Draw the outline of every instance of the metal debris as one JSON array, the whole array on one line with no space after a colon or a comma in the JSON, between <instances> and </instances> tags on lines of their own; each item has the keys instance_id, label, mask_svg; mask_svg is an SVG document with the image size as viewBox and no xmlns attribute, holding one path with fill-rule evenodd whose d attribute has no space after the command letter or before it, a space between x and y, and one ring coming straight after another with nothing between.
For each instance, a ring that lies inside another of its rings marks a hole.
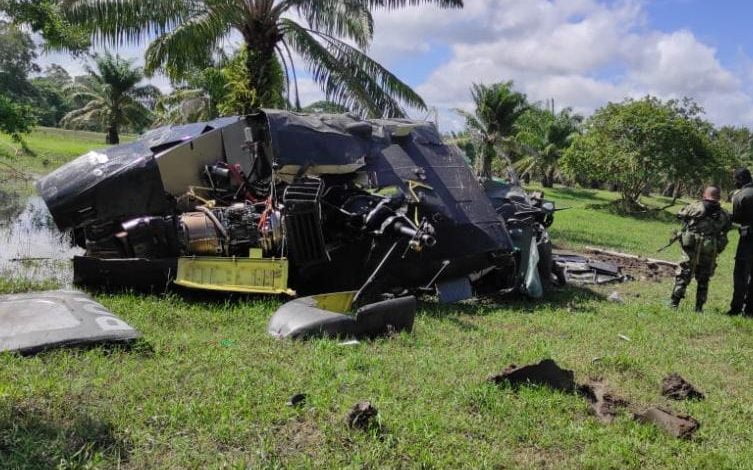
<instances>
[{"instance_id":1,"label":"metal debris","mask_svg":"<svg viewBox=\"0 0 753 470\"><path fill-rule=\"evenodd\" d=\"M0 351L15 351L27 354L58 347L87 344L120 343L131 341L140 337L140 333L83 292L72 290L60 290L0 296Z\"/></svg>"}]
</instances>

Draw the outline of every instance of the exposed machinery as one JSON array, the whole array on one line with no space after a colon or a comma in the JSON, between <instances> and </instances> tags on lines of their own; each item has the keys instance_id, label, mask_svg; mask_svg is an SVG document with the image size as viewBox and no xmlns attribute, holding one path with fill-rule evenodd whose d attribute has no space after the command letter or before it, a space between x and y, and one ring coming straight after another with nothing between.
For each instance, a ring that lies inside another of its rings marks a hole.
<instances>
[{"instance_id":1,"label":"exposed machinery","mask_svg":"<svg viewBox=\"0 0 753 470\"><path fill-rule=\"evenodd\" d=\"M402 120L364 120L352 115L305 115L285 111L265 110L245 117L222 118L211 122L161 128L148 132L135 142L90 152L50 173L37 186L60 230L73 230L75 243L86 249L86 255L74 258L74 276L77 283L108 287L162 288L171 282L190 288L257 293L314 294L338 291L357 291L352 300L356 305L382 299L383 293L398 296L413 292L438 292L442 300L455 301L483 292L518 289L537 297L538 252L547 253L548 239L546 231L553 209L523 193L516 181L479 183L460 151L444 144L431 123Z\"/></svg>"}]
</instances>

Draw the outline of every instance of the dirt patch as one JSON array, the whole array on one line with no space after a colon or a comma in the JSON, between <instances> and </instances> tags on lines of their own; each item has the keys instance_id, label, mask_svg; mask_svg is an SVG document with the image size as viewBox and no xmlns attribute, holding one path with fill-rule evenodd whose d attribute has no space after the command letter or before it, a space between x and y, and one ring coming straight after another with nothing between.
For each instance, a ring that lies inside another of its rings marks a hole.
<instances>
[{"instance_id":1,"label":"dirt patch","mask_svg":"<svg viewBox=\"0 0 753 470\"><path fill-rule=\"evenodd\" d=\"M671 435L678 438L689 439L697 431L700 426L699 422L691 416L677 413L667 409L659 407L648 408L644 413L635 414L634 417L638 422L647 423L652 423L664 430Z\"/></svg>"},{"instance_id":2,"label":"dirt patch","mask_svg":"<svg viewBox=\"0 0 753 470\"><path fill-rule=\"evenodd\" d=\"M596 417L604 423L611 423L617 415L620 409L629 406L629 402L611 392L606 385L601 379L592 379L592 380L578 387L579 393L584 396L591 406L591 410Z\"/></svg>"},{"instance_id":3,"label":"dirt patch","mask_svg":"<svg viewBox=\"0 0 753 470\"><path fill-rule=\"evenodd\" d=\"M276 433L275 444L276 455L284 458L300 454L315 456L320 449L325 437L321 430L313 422L300 418L295 418L290 420L278 429Z\"/></svg>"},{"instance_id":4,"label":"dirt patch","mask_svg":"<svg viewBox=\"0 0 753 470\"><path fill-rule=\"evenodd\" d=\"M600 262L611 263L619 266L621 270L631 278L640 281L654 281L658 282L664 278L674 277L676 273L677 264L669 261L647 258L625 253L615 252L594 248L587 248L584 252L584 256L594 259Z\"/></svg>"},{"instance_id":5,"label":"dirt patch","mask_svg":"<svg viewBox=\"0 0 753 470\"><path fill-rule=\"evenodd\" d=\"M705 395L682 377L679 374L673 373L664 378L662 382L662 395L668 398L676 400L692 400L694 399L701 400L705 399Z\"/></svg>"},{"instance_id":6,"label":"dirt patch","mask_svg":"<svg viewBox=\"0 0 753 470\"><path fill-rule=\"evenodd\" d=\"M568 392L573 392L576 388L573 371L560 368L554 360L546 359L536 364L529 365L518 367L514 364L509 366L500 373L493 375L488 378L489 381L496 384L508 383L513 386L529 384L547 386L553 389Z\"/></svg>"},{"instance_id":7,"label":"dirt patch","mask_svg":"<svg viewBox=\"0 0 753 470\"><path fill-rule=\"evenodd\" d=\"M576 384L573 371L560 368L552 359L545 359L538 363L519 367L512 365L500 373L490 376L487 380L495 384L508 384L514 387L525 385L540 385L564 392L577 393L584 397L590 405L592 413L603 423L611 423L618 414L620 409L625 408L635 410L635 406L625 399L610 391L602 379L592 379L584 384ZM642 412L637 412L633 414L635 420L642 423L652 423L677 438L688 439L700 428L700 423L692 417L688 415L679 414L667 409L658 407L652 407ZM684 391L690 385L674 373L669 384L679 386Z\"/></svg>"}]
</instances>

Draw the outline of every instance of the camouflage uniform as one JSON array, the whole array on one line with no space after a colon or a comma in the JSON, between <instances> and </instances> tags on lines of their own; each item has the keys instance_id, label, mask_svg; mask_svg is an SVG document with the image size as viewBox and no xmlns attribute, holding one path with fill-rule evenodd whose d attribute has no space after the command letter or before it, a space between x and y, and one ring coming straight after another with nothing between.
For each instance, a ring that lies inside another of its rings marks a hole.
<instances>
[{"instance_id":1,"label":"camouflage uniform","mask_svg":"<svg viewBox=\"0 0 753 470\"><path fill-rule=\"evenodd\" d=\"M678 234L684 254L677 272L675 285L672 294L672 305L677 306L685 295L686 290L694 275L697 282L696 311L701 311L707 299L709 280L713 276L716 266L716 258L725 248L727 244L727 233L731 226L730 216L717 202L709 201L698 201L685 206L677 215L684 224L683 228Z\"/></svg>"}]
</instances>

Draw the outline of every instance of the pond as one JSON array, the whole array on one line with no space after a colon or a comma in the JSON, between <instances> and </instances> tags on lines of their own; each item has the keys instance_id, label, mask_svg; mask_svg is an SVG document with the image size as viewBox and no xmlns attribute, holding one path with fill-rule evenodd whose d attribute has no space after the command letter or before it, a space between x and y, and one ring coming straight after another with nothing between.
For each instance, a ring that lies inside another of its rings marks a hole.
<instances>
[{"instance_id":1,"label":"pond","mask_svg":"<svg viewBox=\"0 0 753 470\"><path fill-rule=\"evenodd\" d=\"M64 287L71 286L73 279L72 256L83 253L82 249L71 246L71 238L69 234L61 233L57 228L43 200L38 196L23 196L0 189L0 278L16 283L31 282L46 282Z\"/></svg>"}]
</instances>

